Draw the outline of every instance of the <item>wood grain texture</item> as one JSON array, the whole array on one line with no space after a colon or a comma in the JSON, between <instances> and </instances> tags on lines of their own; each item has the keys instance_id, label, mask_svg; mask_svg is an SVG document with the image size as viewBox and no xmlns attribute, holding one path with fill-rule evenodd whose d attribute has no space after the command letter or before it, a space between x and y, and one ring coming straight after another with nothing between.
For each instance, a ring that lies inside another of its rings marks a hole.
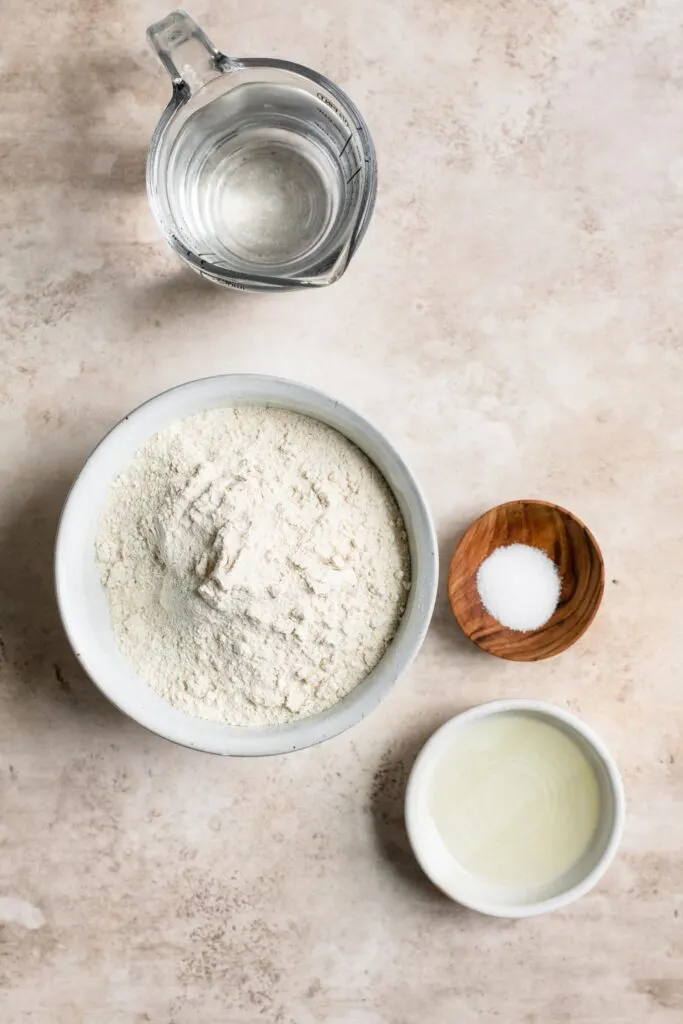
<instances>
[{"instance_id":1,"label":"wood grain texture","mask_svg":"<svg viewBox=\"0 0 683 1024\"><path fill-rule=\"evenodd\" d=\"M597 613L604 591L604 563L598 545L587 527L570 512L554 504L532 500L522 500L507 503L489 510L471 525L460 541L452 558L448 578L448 594L453 613L464 634L481 648L494 656L514 661L537 661L557 655L568 648L584 633ZM556 565L561 578L561 593L557 609L549 621L538 630L526 632L512 631L498 622L482 606L475 579L480 565L497 548L515 543L527 544L542 550Z\"/></svg>"}]
</instances>

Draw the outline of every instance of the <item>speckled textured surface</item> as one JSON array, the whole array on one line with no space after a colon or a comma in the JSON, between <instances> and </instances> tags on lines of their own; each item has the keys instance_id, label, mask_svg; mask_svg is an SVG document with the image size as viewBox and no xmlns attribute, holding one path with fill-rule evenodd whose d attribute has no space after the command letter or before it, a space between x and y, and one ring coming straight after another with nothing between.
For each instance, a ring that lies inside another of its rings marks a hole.
<instances>
[{"instance_id":1,"label":"speckled textured surface","mask_svg":"<svg viewBox=\"0 0 683 1024\"><path fill-rule=\"evenodd\" d=\"M1 55L0 331L2 439L0 518L0 999L3 1024L252 1024L421 1024L424 1020L513 1024L674 1024L683 1018L682 608L683 392L683 9L665 0L588 3L578 0L416 0L194 3L192 13L227 52L282 56L319 68L350 91L374 130L382 173L372 229L344 280L324 292L267 298L216 291L182 271L158 236L146 206L143 175L146 144L170 87L144 43L144 27L167 9L149 1L25 3L6 0ZM251 762L222 760L172 747L119 716L80 673L59 629L52 593L51 550L60 503L86 454L109 426L141 399L190 377L229 371L275 372L330 390L376 422L400 447L423 483L437 520L444 557L470 518L503 499L537 496L569 506L590 525L603 547L609 577L603 609L587 637L558 660L529 666L496 662L465 645L449 618L443 589L432 630L419 661L381 708L351 733L291 757ZM583 714L616 753L624 772L630 811L622 854L596 892L557 916L516 923L479 918L443 900L420 875L407 850L401 811L405 775L425 735L452 713L482 700L517 695L547 698Z\"/></svg>"}]
</instances>

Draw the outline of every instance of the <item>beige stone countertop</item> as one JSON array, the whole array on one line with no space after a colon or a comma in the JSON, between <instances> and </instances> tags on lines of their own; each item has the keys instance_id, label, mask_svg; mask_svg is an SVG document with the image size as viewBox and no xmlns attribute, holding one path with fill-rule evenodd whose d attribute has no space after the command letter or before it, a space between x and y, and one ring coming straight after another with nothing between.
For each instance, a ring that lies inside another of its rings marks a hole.
<instances>
[{"instance_id":1,"label":"beige stone countertop","mask_svg":"<svg viewBox=\"0 0 683 1024\"><path fill-rule=\"evenodd\" d=\"M156 231L144 195L144 160L149 137L169 94L169 80L145 44L144 28L169 9L157 0L4 1L0 50L0 311L2 444L0 506L0 1015L1 1024L629 1024L680 1024L683 1016L683 9L669 0L300 0L195 0L190 11L228 54L282 56L318 68L347 90L367 117L378 147L381 183L374 223L344 279L327 290L270 297L225 293L184 272ZM222 759L182 749L149 734L111 707L78 668L61 631L53 597L51 555L58 515L70 483L101 434L142 399L189 378L234 370L282 374L328 390L373 420L398 445L424 487L436 519L444 565L469 519L502 500L536 496L563 504L586 520L602 545L608 569L604 604L594 626L574 648L553 661L525 666L487 658L460 638L440 591L435 619L420 658L379 709L353 730L317 748L273 759ZM598 889L572 907L544 918L514 922L477 917L446 900L422 877L409 852L402 819L403 787L415 753L434 727L471 704L511 695L547 699L581 714L603 737L624 770L629 815L621 853Z\"/></svg>"}]
</instances>

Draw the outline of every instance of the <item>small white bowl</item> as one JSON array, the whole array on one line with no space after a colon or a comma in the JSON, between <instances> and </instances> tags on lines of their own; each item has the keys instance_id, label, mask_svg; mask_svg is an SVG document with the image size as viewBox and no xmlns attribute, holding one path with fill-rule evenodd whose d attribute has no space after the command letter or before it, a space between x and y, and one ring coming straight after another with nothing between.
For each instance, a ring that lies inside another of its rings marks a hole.
<instances>
[{"instance_id":1,"label":"small white bowl","mask_svg":"<svg viewBox=\"0 0 683 1024\"><path fill-rule=\"evenodd\" d=\"M437 537L426 502L416 481L397 452L375 428L344 405L311 388L279 378L257 375L224 375L192 381L154 397L124 418L100 443L86 463L67 498L58 532L55 555L55 578L58 603L63 625L76 655L90 678L119 709L153 732L188 747L226 755L256 755L279 754L316 744L344 731L372 711L414 659L423 642L432 615L438 579ZM149 438L175 420L212 408L236 405L264 405L283 408L316 418L344 434L363 451L380 470L393 493L405 521L412 563L412 587L400 626L382 661L351 693L327 711L280 727L238 728L196 718L174 708L138 677L119 649L111 627L108 605L95 560L95 544L100 515L112 483Z\"/></svg>"},{"instance_id":2,"label":"small white bowl","mask_svg":"<svg viewBox=\"0 0 683 1024\"><path fill-rule=\"evenodd\" d=\"M406 791L405 810L407 832L415 855L424 872L447 896L470 909L491 916L510 918L525 918L549 912L574 902L594 887L607 870L620 844L625 818L625 799L623 785L616 763L599 737L576 716L546 702L519 699L496 701L477 706L449 720L435 732L422 749L413 766ZM568 874L527 902L517 902L500 888L493 897L491 889L463 869L446 849L438 834L429 809L429 796L434 769L451 745L456 732L467 729L473 722L489 716L520 712L532 714L561 729L580 746L595 771L600 791L600 815L596 834L588 850Z\"/></svg>"}]
</instances>

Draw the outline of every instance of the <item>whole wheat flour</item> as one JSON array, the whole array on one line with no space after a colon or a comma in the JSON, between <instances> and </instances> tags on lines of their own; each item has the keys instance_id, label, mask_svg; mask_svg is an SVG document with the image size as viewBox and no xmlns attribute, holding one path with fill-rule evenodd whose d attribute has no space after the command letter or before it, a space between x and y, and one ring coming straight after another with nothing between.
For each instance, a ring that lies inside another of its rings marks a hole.
<instances>
[{"instance_id":1,"label":"whole wheat flour","mask_svg":"<svg viewBox=\"0 0 683 1024\"><path fill-rule=\"evenodd\" d=\"M385 481L373 464L345 437L314 419L280 409L246 407L208 411L174 423L147 442L113 485L101 519L96 554L117 641L139 676L174 706L199 717L235 725L252 726L281 723L327 709L355 687L380 660L399 624L410 585L410 559L403 520Z\"/></svg>"}]
</instances>

